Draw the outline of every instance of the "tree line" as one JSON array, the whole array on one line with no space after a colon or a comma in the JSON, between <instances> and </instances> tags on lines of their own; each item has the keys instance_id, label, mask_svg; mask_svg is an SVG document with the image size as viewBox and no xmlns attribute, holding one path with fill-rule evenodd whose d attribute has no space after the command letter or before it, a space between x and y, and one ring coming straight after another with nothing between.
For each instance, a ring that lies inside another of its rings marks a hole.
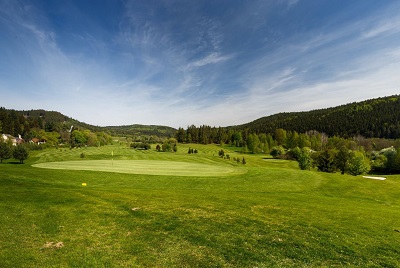
<instances>
[{"instance_id":1,"label":"tree line","mask_svg":"<svg viewBox=\"0 0 400 268\"><path fill-rule=\"evenodd\" d=\"M334 172L338 171L355 175L366 173L370 171L389 173L400 173L400 139L365 138L359 135L350 138L346 138L338 136L331 136L314 130L301 133L294 131L290 131L280 128L274 130L273 133L251 133L248 128L243 130L216 127L212 127L204 125L199 127L192 125L185 129L179 128L176 133L177 142L197 143L210 144L208 143L226 144L235 148L242 153L260 153L271 154L273 157L278 158L297 160L301 169L309 169L314 167L323 172Z\"/></svg>"},{"instance_id":2,"label":"tree line","mask_svg":"<svg viewBox=\"0 0 400 268\"><path fill-rule=\"evenodd\" d=\"M27 147L22 144L18 144L17 146L13 146L10 142L4 141L0 136L0 163L3 163L3 159L4 160L12 158L19 160L21 164L27 159L29 155L29 151Z\"/></svg>"}]
</instances>

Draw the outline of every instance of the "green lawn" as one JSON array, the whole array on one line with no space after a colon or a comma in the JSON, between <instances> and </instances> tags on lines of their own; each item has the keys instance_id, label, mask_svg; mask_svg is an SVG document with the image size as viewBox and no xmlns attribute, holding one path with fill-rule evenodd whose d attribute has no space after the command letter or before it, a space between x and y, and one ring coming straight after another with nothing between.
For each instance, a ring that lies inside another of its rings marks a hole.
<instances>
[{"instance_id":1,"label":"green lawn","mask_svg":"<svg viewBox=\"0 0 400 268\"><path fill-rule=\"evenodd\" d=\"M174 161L146 160L88 160L86 161L68 161L50 162L35 164L32 166L41 168L54 169L79 170L87 170L109 172L123 173L136 174L157 175L184 176L193 176L197 177L210 176L232 176L238 174L245 173L245 169L219 164L221 163L209 164L189 162Z\"/></svg>"},{"instance_id":2,"label":"green lawn","mask_svg":"<svg viewBox=\"0 0 400 268\"><path fill-rule=\"evenodd\" d=\"M220 146L180 145L177 153L133 150L123 146L107 146L98 148L66 149L50 149L32 153L31 158L22 165L7 162L0 165L0 267L333 267L400 267L400 176L387 176L385 182L350 176L299 170L295 162L267 159L262 155L245 155L247 165L238 164L231 158L243 156L232 151L230 160L217 157ZM64 161L66 167L77 161L80 168L86 166L88 170L54 169L32 167L33 164L58 165ZM142 174L118 173L125 169L140 169ZM189 147L197 149L199 154L186 154ZM175 167L166 173L165 163ZM112 160L113 169L105 170ZM82 152L86 158L79 158Z\"/></svg>"}]
</instances>

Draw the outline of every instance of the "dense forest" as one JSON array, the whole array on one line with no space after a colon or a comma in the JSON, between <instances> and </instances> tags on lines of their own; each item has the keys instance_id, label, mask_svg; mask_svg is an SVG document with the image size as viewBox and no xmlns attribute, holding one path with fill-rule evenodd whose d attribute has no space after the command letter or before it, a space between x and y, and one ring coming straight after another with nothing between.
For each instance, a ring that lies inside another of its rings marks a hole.
<instances>
[{"instance_id":1,"label":"dense forest","mask_svg":"<svg viewBox=\"0 0 400 268\"><path fill-rule=\"evenodd\" d=\"M377 138L396 139L400 138L400 95L393 96L368 100L361 102L357 102L332 108L322 109L305 112L281 113L261 118L246 124L227 128L232 128L236 130L246 131L247 128L250 133L272 133L277 129L281 128L290 131L295 131L299 133L303 133L312 130L324 133L330 136L338 136L346 138L360 135L367 138Z\"/></svg>"}]
</instances>

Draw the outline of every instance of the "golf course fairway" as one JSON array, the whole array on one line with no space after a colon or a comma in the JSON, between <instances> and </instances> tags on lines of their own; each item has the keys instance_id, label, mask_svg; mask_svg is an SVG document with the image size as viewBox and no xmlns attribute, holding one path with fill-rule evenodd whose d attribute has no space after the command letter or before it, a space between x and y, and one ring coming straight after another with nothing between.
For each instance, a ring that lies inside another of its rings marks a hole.
<instances>
[{"instance_id":1,"label":"golf course fairway","mask_svg":"<svg viewBox=\"0 0 400 268\"><path fill-rule=\"evenodd\" d=\"M135 174L158 175L185 176L194 176L199 177L237 175L245 173L246 169L225 165L216 165L200 163L181 162L173 161L141 160L116 160L112 161L108 160L87 160L83 161L66 161L41 163L32 165L34 167L50 169L77 170L85 170L109 172Z\"/></svg>"}]
</instances>

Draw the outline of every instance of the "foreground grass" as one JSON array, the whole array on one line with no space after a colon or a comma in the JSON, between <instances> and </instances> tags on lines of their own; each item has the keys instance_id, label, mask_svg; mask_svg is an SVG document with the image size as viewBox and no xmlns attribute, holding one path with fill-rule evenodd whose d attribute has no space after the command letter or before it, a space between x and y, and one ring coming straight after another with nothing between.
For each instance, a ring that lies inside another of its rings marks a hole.
<instances>
[{"instance_id":1,"label":"foreground grass","mask_svg":"<svg viewBox=\"0 0 400 268\"><path fill-rule=\"evenodd\" d=\"M263 159L259 156L246 156L246 166L216 157L219 147L191 145L200 151L198 155L187 155L185 146L181 145L177 154L151 151L136 151L119 147L108 147L73 150L46 150L35 155L24 165L0 164L0 267L216 267L329 267L333 266L368 267L399 267L400 251L400 227L399 176L388 176L384 182L337 174L327 174L310 171L300 171L293 162ZM56 170L33 168L31 164L52 161L63 161L111 159L111 149L116 160L154 160L212 164L247 170L243 175L207 177L163 176L90 171ZM85 159L79 159L80 152L85 152ZM230 151L231 157L242 157ZM55 242L62 242L62 246L56 247Z\"/></svg>"}]
</instances>

